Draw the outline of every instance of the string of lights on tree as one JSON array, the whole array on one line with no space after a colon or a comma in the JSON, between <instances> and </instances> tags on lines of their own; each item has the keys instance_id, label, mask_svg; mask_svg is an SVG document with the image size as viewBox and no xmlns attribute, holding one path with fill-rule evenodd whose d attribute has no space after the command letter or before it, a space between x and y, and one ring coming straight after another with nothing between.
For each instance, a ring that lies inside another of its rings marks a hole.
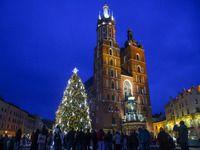
<instances>
[{"instance_id":1,"label":"string of lights on tree","mask_svg":"<svg viewBox=\"0 0 200 150\"><path fill-rule=\"evenodd\" d=\"M83 129L84 130L91 129L91 120L89 116L89 108L87 104L87 97L84 85L82 82L82 81L78 75L77 74L78 70L76 67L73 71L74 74L70 77L72 78L68 80L67 88L66 86L62 100L62 101L59 106L57 111L56 112L56 125L59 125L62 131L67 132L73 127L76 130L80 129L81 126Z\"/></svg>"}]
</instances>

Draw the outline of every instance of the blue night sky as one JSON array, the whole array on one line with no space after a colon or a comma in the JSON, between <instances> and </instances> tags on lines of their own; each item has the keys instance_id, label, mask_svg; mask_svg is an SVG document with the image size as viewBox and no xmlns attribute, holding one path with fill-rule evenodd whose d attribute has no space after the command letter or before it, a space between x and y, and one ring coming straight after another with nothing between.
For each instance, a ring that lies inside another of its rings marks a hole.
<instances>
[{"instance_id":1,"label":"blue night sky","mask_svg":"<svg viewBox=\"0 0 200 150\"><path fill-rule=\"evenodd\" d=\"M51 0L46 1L36 0L21 0L17 1L5 0L0 0L0 93L7 102L13 103L32 114L39 114L43 118L53 120L68 80L71 77L73 68L76 67L80 70L79 75L84 82L93 75L93 58L94 48L96 44L96 31L97 17L104 4L104 0L61 0L57 1ZM164 106L169 100L170 96L174 97L178 96L178 91L182 92L183 88L190 89L192 84L196 87L200 82L200 27L200 17L199 0L107 0L108 7L113 11L116 22L116 40L120 47L125 43L129 24L133 30L134 38L143 44L145 50L148 78L152 108L153 114L164 110Z\"/></svg>"}]
</instances>

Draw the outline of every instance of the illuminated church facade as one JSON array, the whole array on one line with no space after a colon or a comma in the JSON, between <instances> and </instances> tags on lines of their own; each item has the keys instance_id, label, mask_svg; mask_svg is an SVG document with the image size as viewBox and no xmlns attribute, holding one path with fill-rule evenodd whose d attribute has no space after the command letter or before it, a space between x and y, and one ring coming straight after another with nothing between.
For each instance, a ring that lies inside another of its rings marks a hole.
<instances>
[{"instance_id":1,"label":"illuminated church facade","mask_svg":"<svg viewBox=\"0 0 200 150\"><path fill-rule=\"evenodd\" d=\"M109 9L108 5L106 3L103 7L103 15L99 15L97 22L97 44L94 50L94 72L93 76L85 82L88 99L88 103L90 107L90 114L92 121L92 127L97 130L101 128L105 130L120 131L129 133L132 129L136 129L142 125L146 125L151 132L153 129L152 113L150 100L146 66L145 57L143 46L136 41L133 37L132 29L131 31L130 27L127 32L127 39L123 47L119 49L119 45L116 41L115 36L115 21L113 16Z\"/></svg>"}]
</instances>

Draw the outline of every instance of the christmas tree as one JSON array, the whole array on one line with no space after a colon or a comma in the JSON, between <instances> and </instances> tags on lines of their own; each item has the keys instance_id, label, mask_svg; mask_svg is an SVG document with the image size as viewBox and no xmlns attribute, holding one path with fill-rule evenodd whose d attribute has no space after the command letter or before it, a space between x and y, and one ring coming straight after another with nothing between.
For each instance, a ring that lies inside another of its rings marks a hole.
<instances>
[{"instance_id":1,"label":"christmas tree","mask_svg":"<svg viewBox=\"0 0 200 150\"><path fill-rule=\"evenodd\" d=\"M91 121L89 115L89 108L87 104L87 96L85 90L84 84L83 84L81 79L80 78L77 74L78 70L75 68L73 71L74 74L72 75L70 80L69 80L66 88L65 89L62 101L59 106L57 111L56 112L56 125L59 125L62 131L67 132L73 127L75 130L80 129L81 126L84 129L82 130L90 129L91 127Z\"/></svg>"}]
</instances>

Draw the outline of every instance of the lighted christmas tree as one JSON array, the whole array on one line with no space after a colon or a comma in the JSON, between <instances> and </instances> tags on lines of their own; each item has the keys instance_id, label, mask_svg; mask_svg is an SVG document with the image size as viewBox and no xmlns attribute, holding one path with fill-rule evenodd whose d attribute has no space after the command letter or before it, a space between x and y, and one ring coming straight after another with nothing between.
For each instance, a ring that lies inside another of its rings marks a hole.
<instances>
[{"instance_id":1,"label":"lighted christmas tree","mask_svg":"<svg viewBox=\"0 0 200 150\"><path fill-rule=\"evenodd\" d=\"M56 112L56 125L58 125L60 126L62 131L67 132L73 127L75 130L80 129L81 126L83 129L84 130L91 128L91 121L89 115L89 108L87 104L87 96L85 90L84 84L83 84L81 79L80 78L77 74L78 70L75 68L73 71L74 74L73 74L71 78L68 82L67 86L65 89L62 101L59 106L57 111Z\"/></svg>"}]
</instances>

